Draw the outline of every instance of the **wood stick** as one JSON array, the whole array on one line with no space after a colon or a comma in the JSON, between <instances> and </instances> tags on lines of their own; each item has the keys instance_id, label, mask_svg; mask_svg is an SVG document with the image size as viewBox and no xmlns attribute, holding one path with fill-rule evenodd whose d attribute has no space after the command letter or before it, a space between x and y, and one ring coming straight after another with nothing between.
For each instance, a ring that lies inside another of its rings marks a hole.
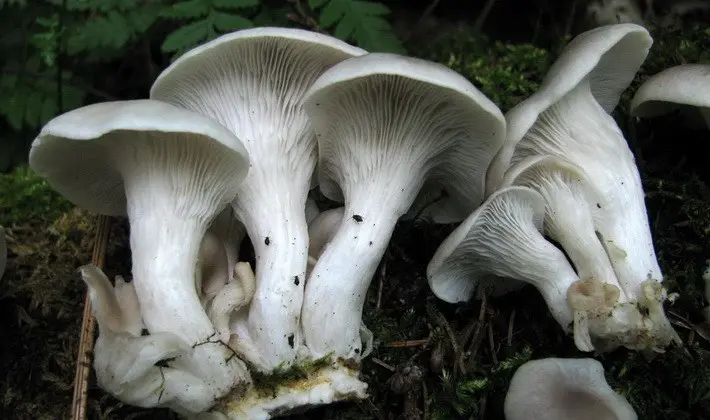
<instances>
[{"instance_id":1,"label":"wood stick","mask_svg":"<svg viewBox=\"0 0 710 420\"><path fill-rule=\"evenodd\" d=\"M88 396L88 386L92 363L92 355L94 342L95 322L92 312L89 290L87 290L85 297L81 331L75 376L71 418L73 420L86 420L87 416L86 412ZM96 235L94 242L92 258L92 263L98 267L103 269L110 230L110 223L111 219L107 216L101 215L98 218Z\"/></svg>"}]
</instances>

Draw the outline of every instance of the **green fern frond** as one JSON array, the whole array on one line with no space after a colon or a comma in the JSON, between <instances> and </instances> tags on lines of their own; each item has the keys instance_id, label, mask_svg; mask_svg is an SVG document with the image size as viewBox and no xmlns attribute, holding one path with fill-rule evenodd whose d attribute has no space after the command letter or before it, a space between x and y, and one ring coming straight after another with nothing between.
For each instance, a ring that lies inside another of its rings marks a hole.
<instances>
[{"instance_id":1,"label":"green fern frond","mask_svg":"<svg viewBox=\"0 0 710 420\"><path fill-rule=\"evenodd\" d=\"M110 1L100 0L72 0L68 2L67 8L72 11L84 11L87 15L85 19L79 19L67 28L67 54L72 55L89 52L101 53L118 50L138 39L155 23L166 6L159 1L115 0Z\"/></svg>"},{"instance_id":2,"label":"green fern frond","mask_svg":"<svg viewBox=\"0 0 710 420\"><path fill-rule=\"evenodd\" d=\"M405 50L401 42L396 36L386 18L391 13L390 9L381 3L359 0L309 0L309 7L314 10L320 10L319 23L323 28L330 29L336 37L348 41L353 41L366 50L373 52L390 52L404 54Z\"/></svg>"},{"instance_id":3,"label":"green fern frond","mask_svg":"<svg viewBox=\"0 0 710 420\"><path fill-rule=\"evenodd\" d=\"M241 29L254 27L253 21L242 14L243 9L255 9L261 4L261 0L187 0L178 3L165 10L161 15L166 18L186 21L186 25L179 28L168 35L161 47L163 51L173 53L177 55L199 44L215 38L222 34Z\"/></svg>"},{"instance_id":4,"label":"green fern frond","mask_svg":"<svg viewBox=\"0 0 710 420\"><path fill-rule=\"evenodd\" d=\"M7 68L0 70L0 97L4 97L0 104L0 117L4 118L12 128L19 131L24 128L35 130L55 116L59 111L59 102L56 78L56 70L43 68L39 57L34 57L27 62L24 69ZM68 72L64 72L63 79L61 104L65 110L79 107L83 104L86 92L69 84L73 76Z\"/></svg>"}]
</instances>

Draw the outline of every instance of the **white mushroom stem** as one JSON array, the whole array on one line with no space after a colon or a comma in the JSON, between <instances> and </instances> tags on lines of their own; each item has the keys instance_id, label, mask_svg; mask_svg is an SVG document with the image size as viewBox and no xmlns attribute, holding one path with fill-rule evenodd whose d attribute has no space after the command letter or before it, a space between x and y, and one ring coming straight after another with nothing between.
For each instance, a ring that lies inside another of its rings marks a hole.
<instances>
[{"instance_id":1,"label":"white mushroom stem","mask_svg":"<svg viewBox=\"0 0 710 420\"><path fill-rule=\"evenodd\" d=\"M555 155L572 161L583 169L601 196L597 209L592 209L595 213L595 226L602 236L603 243L611 262L624 295L630 300L642 298L644 294L640 285L646 279L662 280L662 275L656 257L649 228L642 185L633 155L613 118L604 111L592 95L589 80L585 80L539 116L537 121L515 148L514 164L528 156L542 154Z\"/></svg>"},{"instance_id":2,"label":"white mushroom stem","mask_svg":"<svg viewBox=\"0 0 710 420\"><path fill-rule=\"evenodd\" d=\"M303 309L304 336L313 358L319 358L331 353L336 356L358 359L363 350L360 335L361 316L367 290L379 263L387 247L397 221L406 211L413 202L423 182L420 175L425 169L417 167L416 161L392 169L393 174L384 170L374 175L372 179L348 179L348 185L343 188L346 199L343 218L340 227L323 251L309 276L306 288L306 298ZM412 173L407 173L403 168L407 168Z\"/></svg>"},{"instance_id":3,"label":"white mushroom stem","mask_svg":"<svg viewBox=\"0 0 710 420\"><path fill-rule=\"evenodd\" d=\"M607 383L602 364L593 359L570 359L549 358L527 362L514 373L504 403L505 419L510 420L544 419L551 420L636 420L637 416L633 408L625 398L615 392Z\"/></svg>"},{"instance_id":4,"label":"white mushroom stem","mask_svg":"<svg viewBox=\"0 0 710 420\"><path fill-rule=\"evenodd\" d=\"M283 363L287 366L294 361L296 349L301 344L300 314L308 255L308 230L304 211L307 192L308 182L294 180L294 185L303 185L302 191L285 191L278 195L263 195L246 186L232 204L239 219L243 221L254 248L256 260L256 288L249 309L246 331L239 332L259 349L259 359L249 361L262 370L268 371ZM269 182L278 186L278 177ZM264 184L256 183L249 185L264 185L268 182L264 180ZM293 179L293 175L282 174ZM260 209L256 215L254 209ZM256 171L252 176L257 178Z\"/></svg>"},{"instance_id":5,"label":"white mushroom stem","mask_svg":"<svg viewBox=\"0 0 710 420\"><path fill-rule=\"evenodd\" d=\"M250 380L244 364L234 356L233 351L217 340L215 328L204 310L196 289L196 265L200 244L213 215L204 212L204 203L194 206L185 202L182 195L173 193L174 185L190 188L202 188L183 178L183 173L160 167L161 162L168 165L171 160L152 159L151 150L146 148L136 155L146 157L145 165L136 164L129 170L124 171L128 215L130 223L130 241L133 258L134 285L139 299L144 322L151 333L166 332L173 333L195 349L190 357L180 357L173 363L209 382L216 392L215 397L227 392L236 384Z\"/></svg>"},{"instance_id":6,"label":"white mushroom stem","mask_svg":"<svg viewBox=\"0 0 710 420\"><path fill-rule=\"evenodd\" d=\"M249 303L254 293L256 280L253 272L248 262L240 262L235 266L232 278L216 295L212 301L208 312L209 316L218 332L220 341L226 344L229 343L231 333L229 323L231 315Z\"/></svg>"}]
</instances>

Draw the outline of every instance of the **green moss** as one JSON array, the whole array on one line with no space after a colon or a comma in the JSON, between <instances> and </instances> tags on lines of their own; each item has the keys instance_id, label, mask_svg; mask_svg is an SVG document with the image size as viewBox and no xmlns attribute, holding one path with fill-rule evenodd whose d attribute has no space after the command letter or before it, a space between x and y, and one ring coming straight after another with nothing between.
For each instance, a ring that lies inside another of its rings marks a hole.
<instances>
[{"instance_id":1,"label":"green moss","mask_svg":"<svg viewBox=\"0 0 710 420\"><path fill-rule=\"evenodd\" d=\"M53 190L45 180L27 167L18 167L10 173L0 175L0 225L8 226L19 225L40 220L51 221L69 210L73 206Z\"/></svg>"},{"instance_id":2,"label":"green moss","mask_svg":"<svg viewBox=\"0 0 710 420\"><path fill-rule=\"evenodd\" d=\"M469 30L463 28L451 32L440 37L420 54L424 58L442 63L465 76L504 112L535 92L551 63L549 51L530 44L508 44L497 41L492 41L481 35L475 35Z\"/></svg>"},{"instance_id":3,"label":"green moss","mask_svg":"<svg viewBox=\"0 0 710 420\"><path fill-rule=\"evenodd\" d=\"M276 393L278 387L290 382L306 379L318 370L326 367L331 364L331 355L329 354L319 359L310 361L304 361L295 364L287 368L279 367L269 374L264 374L253 368L250 371L256 392L267 395Z\"/></svg>"}]
</instances>

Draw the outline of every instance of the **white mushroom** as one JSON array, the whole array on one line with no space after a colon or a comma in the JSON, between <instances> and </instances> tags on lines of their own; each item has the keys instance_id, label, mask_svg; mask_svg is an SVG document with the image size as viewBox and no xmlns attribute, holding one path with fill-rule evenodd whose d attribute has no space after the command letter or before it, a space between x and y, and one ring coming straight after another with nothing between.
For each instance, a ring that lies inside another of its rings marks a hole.
<instances>
[{"instance_id":1,"label":"white mushroom","mask_svg":"<svg viewBox=\"0 0 710 420\"><path fill-rule=\"evenodd\" d=\"M239 353L245 356L254 367L264 372L287 368L294 362L301 342L300 315L308 256L308 240L305 207L316 160L316 142L307 116L302 107L304 94L319 75L333 65L347 58L364 54L364 50L349 45L333 37L303 30L264 27L240 31L220 37L188 52L177 60L160 75L152 87L150 96L203 114L215 119L242 139L251 157L252 166L232 205L239 220L243 223L254 246L256 259L256 288L246 319L238 318L232 325L232 332L240 338L235 343Z\"/></svg>"},{"instance_id":2,"label":"white mushroom","mask_svg":"<svg viewBox=\"0 0 710 420\"><path fill-rule=\"evenodd\" d=\"M195 349L189 354L182 354L169 364L176 369L204 380L211 392L208 399L183 401L184 409L196 412L202 411L232 389L251 381L243 362L233 356L233 352L215 338L216 331L202 306L195 286L197 257L201 241L211 221L231 201L248 170L248 156L239 139L214 121L200 115L158 101L136 100L91 105L60 115L47 124L33 143L29 158L31 167L47 180L55 189L76 205L100 214L117 215L128 214L134 283L145 324L150 333L171 333Z\"/></svg>"},{"instance_id":3,"label":"white mushroom","mask_svg":"<svg viewBox=\"0 0 710 420\"><path fill-rule=\"evenodd\" d=\"M342 223L345 211L344 207L336 207L322 212L311 221L308 228L309 236L309 257L317 260L320 256L325 248L339 228Z\"/></svg>"},{"instance_id":4,"label":"white mushroom","mask_svg":"<svg viewBox=\"0 0 710 420\"><path fill-rule=\"evenodd\" d=\"M635 116L645 118L661 115L679 108L694 108L699 112L710 130L710 64L685 64L666 69L657 74L650 77L642 84L636 92L631 104L631 113Z\"/></svg>"},{"instance_id":5,"label":"white mushroom","mask_svg":"<svg viewBox=\"0 0 710 420\"><path fill-rule=\"evenodd\" d=\"M544 230L546 235L559 243L574 264L577 274L581 279L598 281L619 288L619 284L606 251L595 232L592 207L602 199L598 191L593 189L593 184L579 167L559 157L546 155L538 155L524 159L509 169L506 173L502 185L520 185L529 187L541 194L545 201L546 211Z\"/></svg>"},{"instance_id":6,"label":"white mushroom","mask_svg":"<svg viewBox=\"0 0 710 420\"><path fill-rule=\"evenodd\" d=\"M236 219L231 206L220 213L213 221L202 240L198 261L198 288L201 292L201 298L203 305L208 303L229 281L239 258L239 248L246 234L245 227Z\"/></svg>"},{"instance_id":7,"label":"white mushroom","mask_svg":"<svg viewBox=\"0 0 710 420\"><path fill-rule=\"evenodd\" d=\"M204 381L188 371L166 367L155 366L157 362L192 354L193 348L176 335L169 332L160 332L141 337L141 328L142 324L137 295L132 283L126 283L121 279L117 279L115 289L99 267L88 265L80 268L82 277L89 289L93 312L99 327L99 332L94 348L94 368L99 386L123 402L142 407L166 406L187 415L192 411L185 408L203 406L205 401L211 401L213 391Z\"/></svg>"},{"instance_id":8,"label":"white mushroom","mask_svg":"<svg viewBox=\"0 0 710 420\"><path fill-rule=\"evenodd\" d=\"M505 290L505 285L495 284L500 280L489 275L522 281L533 285L541 294L553 316L565 331L573 332L575 343L579 349L586 351L613 347L620 342L640 340L637 333L643 326L643 319L634 303L619 303L618 289L602 282L579 278L563 253L541 235L545 213L545 199L529 187L513 186L500 189L493 194L442 243L427 267L429 285L436 296L448 302L466 301L472 296L478 282L493 283L489 287Z\"/></svg>"},{"instance_id":9,"label":"white mushroom","mask_svg":"<svg viewBox=\"0 0 710 420\"><path fill-rule=\"evenodd\" d=\"M573 323L573 313L567 302L567 289L578 281L578 277L562 252L544 238L541 233L545 211L545 204L541 195L527 187L514 186L500 189L492 195L442 242L427 267L427 278L433 293L442 300L453 303L470 299L478 282L495 282L490 275L524 281L536 287L545 300L553 316L565 330Z\"/></svg>"},{"instance_id":10,"label":"white mushroom","mask_svg":"<svg viewBox=\"0 0 710 420\"><path fill-rule=\"evenodd\" d=\"M310 224L314 218L320 214L320 210L318 206L316 201L312 197L308 197L306 201L306 207L305 211L307 224Z\"/></svg>"},{"instance_id":11,"label":"white mushroom","mask_svg":"<svg viewBox=\"0 0 710 420\"><path fill-rule=\"evenodd\" d=\"M593 359L570 359L548 358L528 362L519 367L512 379L505 399L504 408L506 420L524 420L535 419L558 420L636 420L637 416L633 408L625 398L614 391L606 381L602 364Z\"/></svg>"},{"instance_id":12,"label":"white mushroom","mask_svg":"<svg viewBox=\"0 0 710 420\"><path fill-rule=\"evenodd\" d=\"M529 157L551 155L567 160L580 168L586 175L592 189L599 193L599 202L588 203L594 213L594 225L614 270L619 287L619 302L638 305L642 322L637 324L638 316L632 316L626 326L620 323L617 344L631 348L661 351L672 341L679 343L678 337L664 313L662 305L666 295L660 284L663 278L656 257L648 221L640 177L632 154L621 131L608 113L616 106L621 93L629 84L648 53L652 41L645 28L632 24L617 24L598 28L584 33L572 40L549 71L539 90L528 99L509 111L506 117L508 131L505 144L489 169L487 183L488 193L500 186L506 169ZM597 290L616 285L612 282L593 286Z\"/></svg>"},{"instance_id":13,"label":"white mushroom","mask_svg":"<svg viewBox=\"0 0 710 420\"><path fill-rule=\"evenodd\" d=\"M302 318L306 344L314 359L327 355L359 360L362 350L360 331L362 310L368 286L386 248L398 219L409 209L427 180L446 188L454 204L469 212L482 201L485 170L503 140L505 124L499 109L462 76L442 65L422 60L383 53L373 53L344 61L324 73L309 91L306 106L318 139L319 153L319 184L324 194L335 201L344 201L344 215L342 224L322 253L307 281Z\"/></svg>"}]
</instances>

